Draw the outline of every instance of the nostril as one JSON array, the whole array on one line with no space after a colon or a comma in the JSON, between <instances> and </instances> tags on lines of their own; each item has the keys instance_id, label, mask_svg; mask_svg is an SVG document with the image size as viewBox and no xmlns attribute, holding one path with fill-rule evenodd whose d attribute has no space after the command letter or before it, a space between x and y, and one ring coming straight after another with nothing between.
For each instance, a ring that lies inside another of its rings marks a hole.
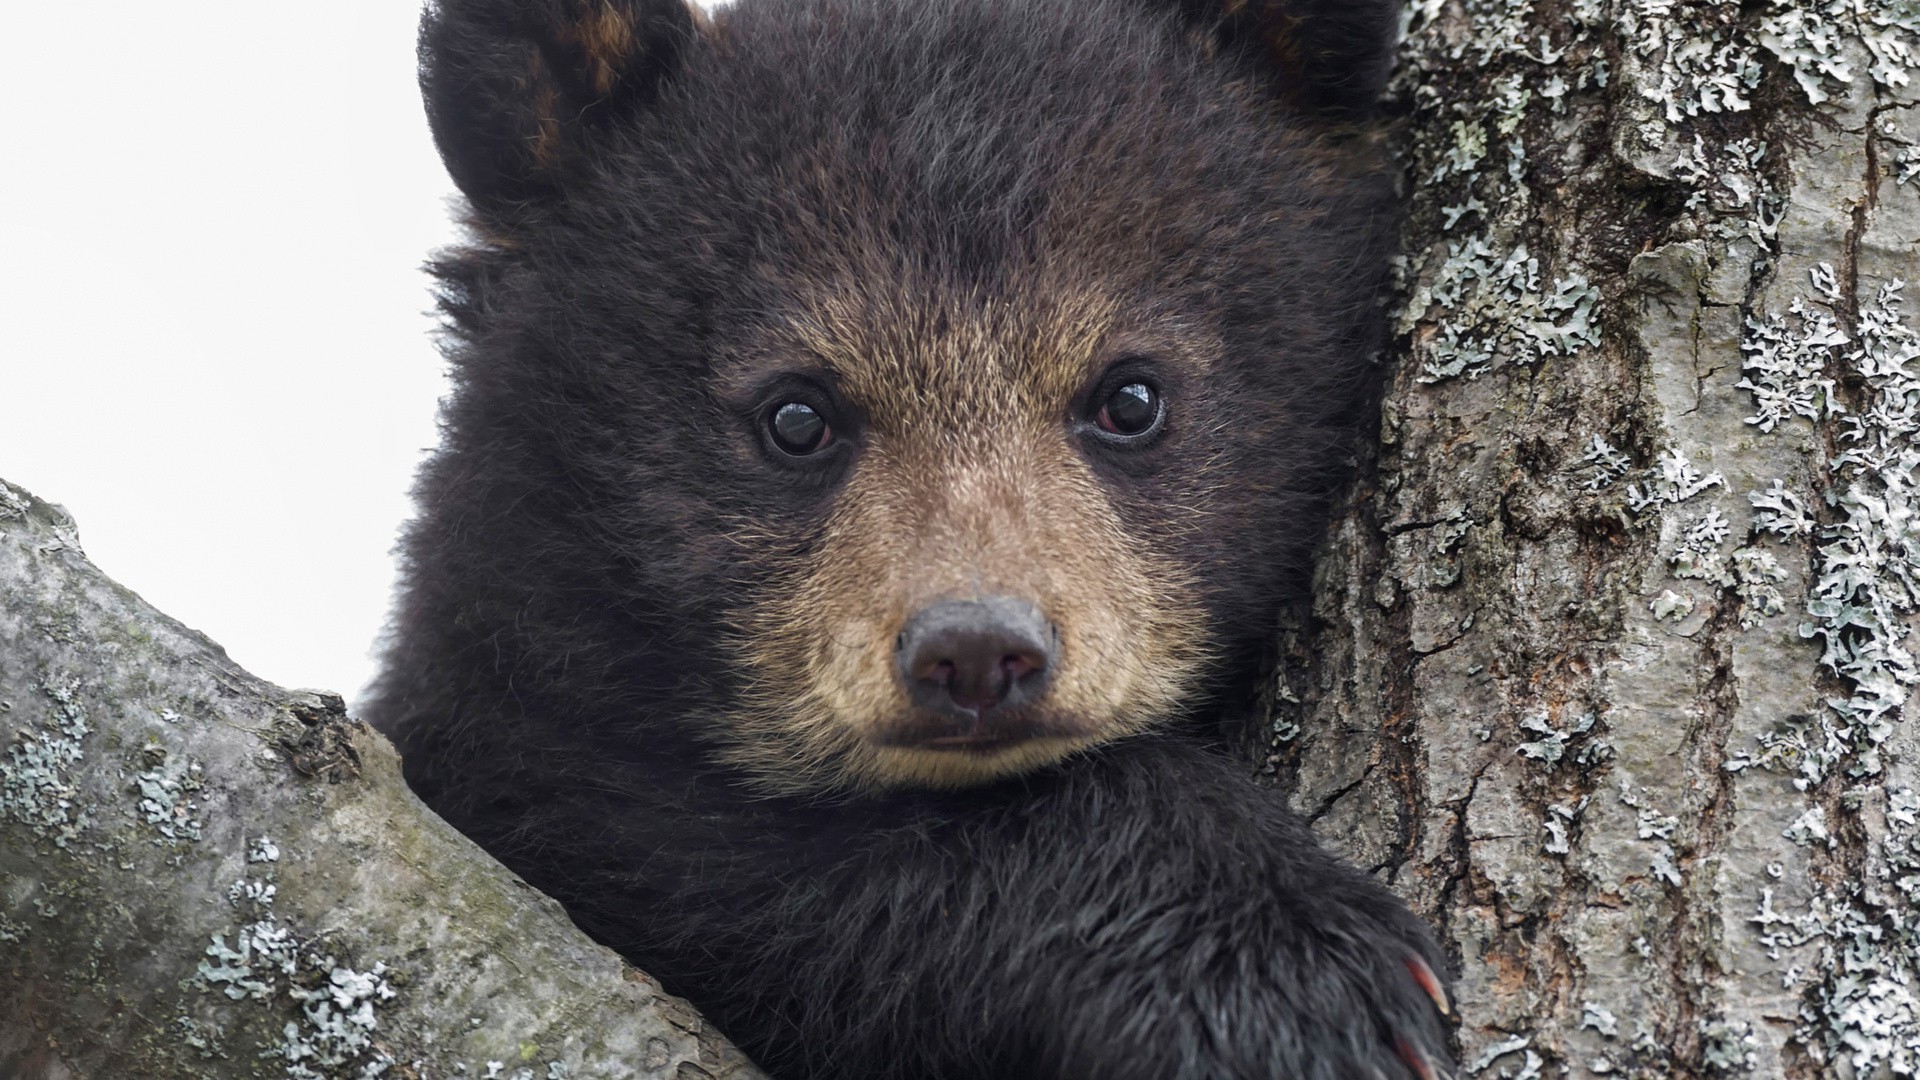
<instances>
[{"instance_id":1,"label":"nostril","mask_svg":"<svg viewBox=\"0 0 1920 1080\"><path fill-rule=\"evenodd\" d=\"M984 710L1027 702L1042 692L1057 633L1031 604L1010 598L990 597L982 600L940 601L911 617L898 639L899 666L910 696L923 707L965 719L977 719Z\"/></svg>"}]
</instances>

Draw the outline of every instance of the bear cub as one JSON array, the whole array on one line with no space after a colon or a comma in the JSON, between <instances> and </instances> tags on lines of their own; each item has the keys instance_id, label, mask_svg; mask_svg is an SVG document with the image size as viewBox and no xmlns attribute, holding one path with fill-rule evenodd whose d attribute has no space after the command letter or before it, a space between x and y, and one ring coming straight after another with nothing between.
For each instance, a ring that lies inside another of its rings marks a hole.
<instances>
[{"instance_id":1,"label":"bear cub","mask_svg":"<svg viewBox=\"0 0 1920 1080\"><path fill-rule=\"evenodd\" d=\"M582 927L685 996L777 1077L852 1080L1351 1080L1434 1076L1445 1067L1443 960L1420 922L1380 884L1331 856L1221 742L1222 705L1254 684L1281 604L1298 595L1371 392L1393 198L1366 128L1387 69L1398 5L1390 0L741 0L708 16L678 0L436 0L423 19L420 74L435 140L469 207L469 240L436 263L453 377L441 447L423 469L386 664L368 712L402 747L409 781L432 807L565 907Z\"/></svg>"}]
</instances>

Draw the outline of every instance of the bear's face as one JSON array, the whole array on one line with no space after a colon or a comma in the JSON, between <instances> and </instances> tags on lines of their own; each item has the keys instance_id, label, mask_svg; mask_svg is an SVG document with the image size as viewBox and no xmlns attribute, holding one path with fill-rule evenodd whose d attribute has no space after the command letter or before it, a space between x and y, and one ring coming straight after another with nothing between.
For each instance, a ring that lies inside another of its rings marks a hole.
<instances>
[{"instance_id":1,"label":"bear's face","mask_svg":"<svg viewBox=\"0 0 1920 1080\"><path fill-rule=\"evenodd\" d=\"M673 4L566 2L522 53L504 53L479 23L428 23L426 85L442 150L475 205L477 243L442 266L459 343L447 449L422 485L432 525L414 539L459 576L450 617L509 660L516 691L628 718L582 715L595 738L690 737L767 790L970 785L1026 770L1182 715L1260 647L1276 606L1299 585L1367 371L1382 229L1378 184L1229 37L1204 33L1145 0L1066 4L1053 0L744 0L704 27ZM468 70L482 58L500 68L492 84Z\"/></svg>"},{"instance_id":2,"label":"bear's face","mask_svg":"<svg viewBox=\"0 0 1920 1080\"><path fill-rule=\"evenodd\" d=\"M754 361L720 368L723 387L739 387L742 412L757 419L769 468L818 483L816 516L788 527L749 562L782 568L740 608L734 645L751 687L714 726L730 733L728 758L778 776L839 772L863 783L961 785L1040 765L1076 748L1122 736L1178 711L1214 646L1199 574L1180 556L1179 535L1204 528L1219 479L1191 445L1208 443L1202 395L1218 343L1174 320L1129 319L1123 299L1089 281L1035 279L1016 284L1019 304L893 273L877 280L843 281L799 302ZM824 421L825 446L781 446L780 410L799 407ZM766 530L771 514L741 525ZM1125 428L1107 403L1118 396Z\"/></svg>"}]
</instances>

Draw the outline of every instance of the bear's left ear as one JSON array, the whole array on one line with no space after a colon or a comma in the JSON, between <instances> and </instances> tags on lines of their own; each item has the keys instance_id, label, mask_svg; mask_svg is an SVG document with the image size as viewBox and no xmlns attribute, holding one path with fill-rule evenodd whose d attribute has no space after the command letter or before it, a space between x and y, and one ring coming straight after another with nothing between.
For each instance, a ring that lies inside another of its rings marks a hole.
<instances>
[{"instance_id":1,"label":"bear's left ear","mask_svg":"<svg viewBox=\"0 0 1920 1080\"><path fill-rule=\"evenodd\" d=\"M420 81L431 129L449 173L476 208L485 213L533 200L560 187L569 167L610 122L645 104L680 65L700 18L686 0L432 0L423 17L419 45Z\"/></svg>"},{"instance_id":2,"label":"bear's left ear","mask_svg":"<svg viewBox=\"0 0 1920 1080\"><path fill-rule=\"evenodd\" d=\"M1198 30L1211 33L1224 48L1251 51L1267 68L1278 93L1293 107L1337 121L1364 119L1374 108L1389 76L1402 5L1401 0L1174 0L1175 5Z\"/></svg>"}]
</instances>

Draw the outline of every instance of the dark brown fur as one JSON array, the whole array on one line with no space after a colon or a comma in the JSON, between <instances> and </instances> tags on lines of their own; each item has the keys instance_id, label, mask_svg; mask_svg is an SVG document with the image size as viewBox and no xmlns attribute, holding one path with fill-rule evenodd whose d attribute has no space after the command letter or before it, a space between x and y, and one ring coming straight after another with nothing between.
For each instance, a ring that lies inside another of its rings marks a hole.
<instances>
[{"instance_id":1,"label":"dark brown fur","mask_svg":"<svg viewBox=\"0 0 1920 1080\"><path fill-rule=\"evenodd\" d=\"M687 994L777 1070L849 1077L1342 1077L1438 1042L1405 958L1433 954L1416 923L1380 888L1329 858L1231 763L1199 746L1221 695L1250 680L1279 605L1299 591L1370 382L1388 210L1378 166L1347 129L1379 87L1392 5L1122 0L743 0L706 28L666 0L445 0L425 24L423 84L441 148L477 215L476 241L442 262L455 378L443 448L425 470L389 663L370 710L402 742L410 780L436 808L565 904L584 925ZM1045 696L1022 707L1035 738L984 752L911 746L933 720L904 693L893 655L903 622L936 600L1011 595L1042 610L1060 638ZM1086 421L1117 374L1153 382L1169 404L1164 431L1141 448L1102 442ZM767 443L766 416L798 395L830 412L840 441L814 459L786 460Z\"/></svg>"}]
</instances>

